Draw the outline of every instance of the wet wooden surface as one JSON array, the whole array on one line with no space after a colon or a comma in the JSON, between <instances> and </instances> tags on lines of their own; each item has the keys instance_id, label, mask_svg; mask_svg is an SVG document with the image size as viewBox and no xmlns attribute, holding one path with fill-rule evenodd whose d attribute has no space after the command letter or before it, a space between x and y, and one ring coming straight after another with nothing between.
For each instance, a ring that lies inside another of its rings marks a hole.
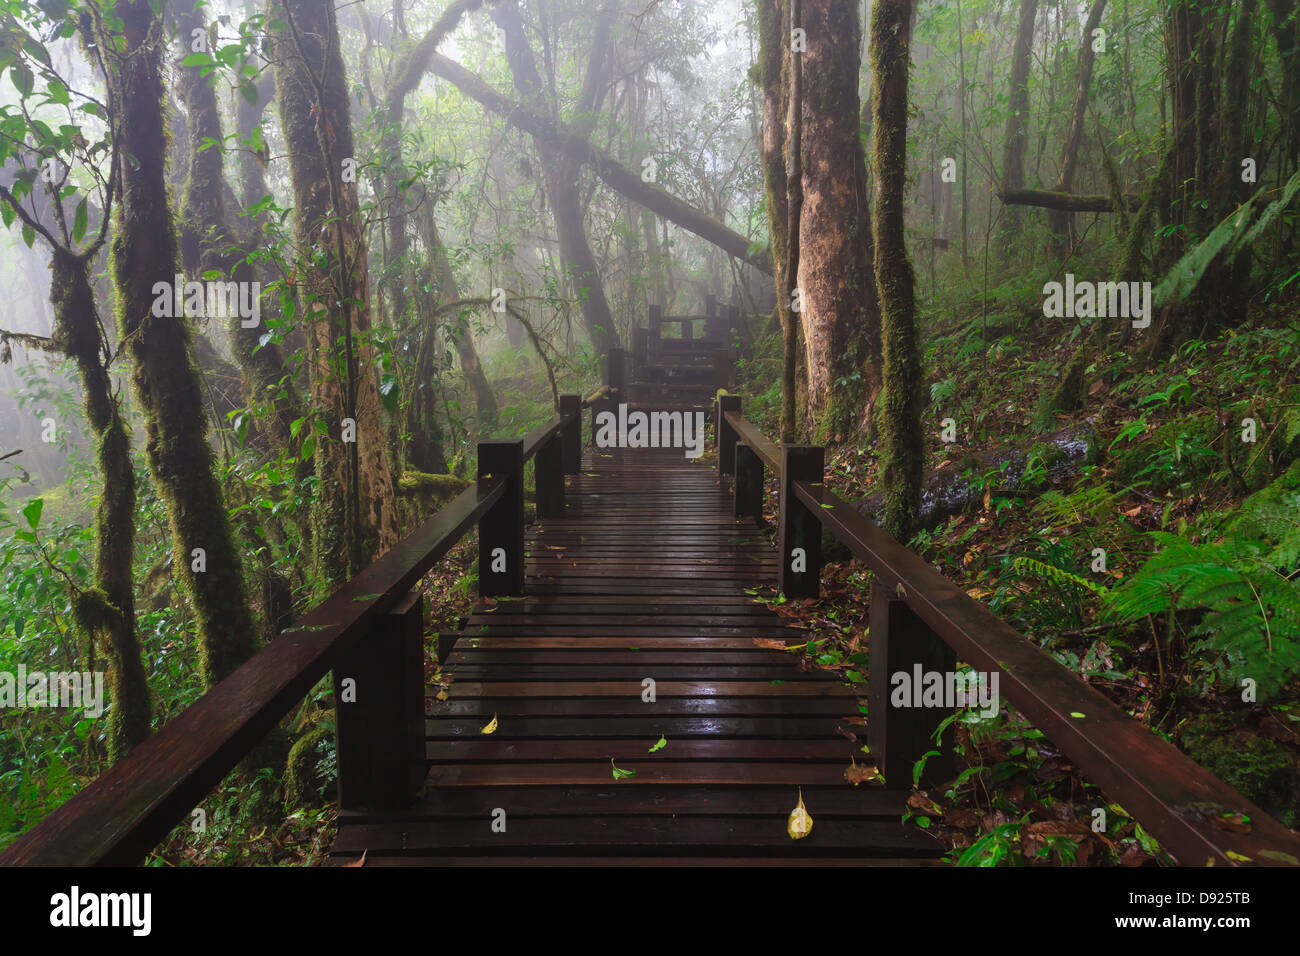
<instances>
[{"instance_id":1,"label":"wet wooden surface","mask_svg":"<svg viewBox=\"0 0 1300 956\"><path fill-rule=\"evenodd\" d=\"M594 450L585 452L581 473L568 477L564 516L542 520L527 530L526 598L479 605L445 663L454 676L446 702L435 702L427 723L428 779L420 803L402 812L342 812L332 862L341 865L366 853L366 865L579 864L887 864L935 862L940 849L925 833L902 826L903 796L868 783L854 787L843 778L852 758L869 759L840 729L865 737L855 693L825 670L800 671L796 655L757 645L755 638L800 643L807 638L745 592L776 579L776 553L751 519L735 520L733 501L711 466L687 459L681 449ZM815 822L810 837L794 842L785 829L800 792ZM655 701L643 701L644 679L655 680ZM495 716L498 730L487 736L480 732ZM611 764L635 774L615 780Z\"/></svg>"}]
</instances>

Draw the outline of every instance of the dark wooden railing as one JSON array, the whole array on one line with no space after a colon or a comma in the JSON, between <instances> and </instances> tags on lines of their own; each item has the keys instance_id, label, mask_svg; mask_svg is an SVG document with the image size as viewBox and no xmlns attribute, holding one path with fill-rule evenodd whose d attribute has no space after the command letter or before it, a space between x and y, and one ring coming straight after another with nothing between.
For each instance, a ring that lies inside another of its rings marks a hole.
<instances>
[{"instance_id":1,"label":"dark wooden railing","mask_svg":"<svg viewBox=\"0 0 1300 956\"><path fill-rule=\"evenodd\" d=\"M521 439L479 442L477 480L454 500L117 763L21 837L0 858L0 865L129 865L138 863L250 753L327 673L333 672L336 710L339 803L342 808L396 808L412 803L426 772L424 720L423 600L416 584L477 522L480 545L480 592L487 596L522 594L524 577L524 463L533 459L538 515L555 515L564 509L564 476L580 470L582 397L563 395L559 416Z\"/></svg>"},{"instance_id":2,"label":"dark wooden railing","mask_svg":"<svg viewBox=\"0 0 1300 956\"><path fill-rule=\"evenodd\" d=\"M789 597L816 597L819 593L821 529L828 531L874 574L869 626L868 745L889 787L910 786L916 761L933 748L941 752L926 763L922 785L944 782L954 776L951 737L935 748L932 735L949 711L920 707L903 708L890 705L890 674L954 670L959 659L983 674L999 674L999 695L1018 709L1093 782L1140 823L1183 865L1277 864L1300 859L1300 837L1129 715L1027 639L824 486L822 448L772 444L742 415L740 398L722 395L717 402L719 475L734 475L737 515L761 519L765 468L779 477L779 588ZM1247 834L1224 817L1243 813L1250 824Z\"/></svg>"}]
</instances>

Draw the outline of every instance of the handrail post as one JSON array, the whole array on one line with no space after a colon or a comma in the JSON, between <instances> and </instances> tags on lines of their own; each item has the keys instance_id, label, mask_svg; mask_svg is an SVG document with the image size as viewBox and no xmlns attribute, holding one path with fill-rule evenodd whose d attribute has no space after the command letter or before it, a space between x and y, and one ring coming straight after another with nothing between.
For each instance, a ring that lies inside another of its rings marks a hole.
<instances>
[{"instance_id":1,"label":"handrail post","mask_svg":"<svg viewBox=\"0 0 1300 956\"><path fill-rule=\"evenodd\" d=\"M615 397L622 401L626 382L625 371L625 350L620 347L615 347L610 349L606 357L606 370L605 374L606 382L619 394Z\"/></svg>"},{"instance_id":2,"label":"handrail post","mask_svg":"<svg viewBox=\"0 0 1300 956\"><path fill-rule=\"evenodd\" d=\"M582 426L582 396L577 394L562 394L560 398L559 412L562 417L572 415L572 419L562 428L563 456L563 470L565 474L575 474L581 470Z\"/></svg>"},{"instance_id":3,"label":"handrail post","mask_svg":"<svg viewBox=\"0 0 1300 956\"><path fill-rule=\"evenodd\" d=\"M657 362L659 358L662 333L662 306L655 304L648 306L648 355L651 362Z\"/></svg>"},{"instance_id":4,"label":"handrail post","mask_svg":"<svg viewBox=\"0 0 1300 956\"><path fill-rule=\"evenodd\" d=\"M819 446L801 446L782 444L778 540L778 555L780 563L779 590L790 598L818 598L820 591L821 550L821 521L795 495L793 485L795 481L822 482L824 478L824 449Z\"/></svg>"},{"instance_id":5,"label":"handrail post","mask_svg":"<svg viewBox=\"0 0 1300 956\"><path fill-rule=\"evenodd\" d=\"M737 442L735 448L735 514L737 518L752 517L758 525L763 526L762 506L764 485L764 464L755 451L743 442Z\"/></svg>"},{"instance_id":6,"label":"handrail post","mask_svg":"<svg viewBox=\"0 0 1300 956\"><path fill-rule=\"evenodd\" d=\"M731 359L730 349L724 348L714 348L712 352L712 370L713 386L715 390L725 389L729 383Z\"/></svg>"},{"instance_id":7,"label":"handrail post","mask_svg":"<svg viewBox=\"0 0 1300 956\"><path fill-rule=\"evenodd\" d=\"M479 519L479 591L482 596L518 596L523 594L524 576L524 512L522 439L507 440L486 440L478 442L478 477L501 476L506 478L506 486L502 498Z\"/></svg>"},{"instance_id":8,"label":"handrail post","mask_svg":"<svg viewBox=\"0 0 1300 956\"><path fill-rule=\"evenodd\" d=\"M735 461L737 436L733 427L726 421L725 414L730 411L741 413L742 403L740 396L728 395L719 395L716 400L715 423L715 431L717 443L717 469L719 476L727 476L735 474Z\"/></svg>"},{"instance_id":9,"label":"handrail post","mask_svg":"<svg viewBox=\"0 0 1300 956\"><path fill-rule=\"evenodd\" d=\"M648 336L649 334L647 329L638 327L633 330L633 356L638 370L645 365L647 361L648 343Z\"/></svg>"},{"instance_id":10,"label":"handrail post","mask_svg":"<svg viewBox=\"0 0 1300 956\"><path fill-rule=\"evenodd\" d=\"M536 513L539 518L557 517L563 513L565 506L565 480L563 435L557 432L538 449L534 461L534 469Z\"/></svg>"},{"instance_id":11,"label":"handrail post","mask_svg":"<svg viewBox=\"0 0 1300 956\"><path fill-rule=\"evenodd\" d=\"M416 589L405 595L391 611L374 619L367 638L356 643L335 665L333 674L337 744L338 795L340 808L394 809L411 805L425 774L423 631L423 595Z\"/></svg>"},{"instance_id":12,"label":"handrail post","mask_svg":"<svg viewBox=\"0 0 1300 956\"><path fill-rule=\"evenodd\" d=\"M928 751L937 750L927 761L919 782L922 787L949 781L955 775L952 726L946 727L937 747L932 738L937 725L952 712L945 706L922 706L925 674L937 673L942 681L941 700L945 702L949 676L956 671L956 654L907 604L905 600L876 583L872 590L869 626L868 745L888 788L905 789L911 785L915 763Z\"/></svg>"}]
</instances>

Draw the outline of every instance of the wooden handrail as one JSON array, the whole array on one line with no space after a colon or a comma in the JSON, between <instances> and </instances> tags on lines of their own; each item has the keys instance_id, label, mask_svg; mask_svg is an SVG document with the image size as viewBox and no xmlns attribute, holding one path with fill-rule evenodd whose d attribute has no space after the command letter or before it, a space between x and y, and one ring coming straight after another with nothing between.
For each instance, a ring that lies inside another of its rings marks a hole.
<instances>
[{"instance_id":1,"label":"wooden handrail","mask_svg":"<svg viewBox=\"0 0 1300 956\"><path fill-rule=\"evenodd\" d=\"M886 755L901 742L908 753L893 753L893 767L908 766L930 747L926 731L917 736L915 717L904 723L889 716L889 674L904 658L934 660L929 638L936 636L948 647L948 667L955 665L954 653L979 672L999 674L999 694L1016 707L1100 788L1133 815L1182 865L1277 864L1300 858L1300 837L1165 740L1149 730L942 575L818 481L784 475L783 509L798 507L801 521L814 518L877 576L873 597L868 731L897 723L908 724L894 738L873 735L872 754ZM730 396L726 409L719 406L731 436L719 429L719 448L725 440L739 443L780 474L782 463L774 445L738 411L739 399ZM1219 826L1225 815L1244 814L1251 824L1247 834ZM782 446L783 455L821 450ZM754 475L736 477L753 494Z\"/></svg>"},{"instance_id":2,"label":"wooden handrail","mask_svg":"<svg viewBox=\"0 0 1300 956\"><path fill-rule=\"evenodd\" d=\"M566 426L578 418L571 412L564 415L559 416L533 429L523 437L523 460L527 461L532 459L545 444L563 431Z\"/></svg>"},{"instance_id":3,"label":"wooden handrail","mask_svg":"<svg viewBox=\"0 0 1300 956\"><path fill-rule=\"evenodd\" d=\"M394 608L428 570L502 497L507 480L496 477L476 482L416 530L275 639L162 728L21 837L0 856L0 865L132 865L142 860L332 668L336 661L356 644L374 620Z\"/></svg>"},{"instance_id":4,"label":"wooden handrail","mask_svg":"<svg viewBox=\"0 0 1300 956\"><path fill-rule=\"evenodd\" d=\"M776 474L780 475L781 456L779 447L767 439L758 429L738 412L729 411L724 413L725 420L735 431L738 440L744 443L758 456L765 466L772 469Z\"/></svg>"}]
</instances>

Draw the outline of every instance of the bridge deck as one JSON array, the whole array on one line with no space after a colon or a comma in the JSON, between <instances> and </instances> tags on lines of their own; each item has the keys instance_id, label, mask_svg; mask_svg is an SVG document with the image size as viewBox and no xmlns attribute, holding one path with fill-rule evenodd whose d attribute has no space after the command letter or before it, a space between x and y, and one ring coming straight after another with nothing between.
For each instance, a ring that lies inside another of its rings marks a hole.
<instances>
[{"instance_id":1,"label":"bridge deck","mask_svg":"<svg viewBox=\"0 0 1300 956\"><path fill-rule=\"evenodd\" d=\"M686 460L681 450L595 450L568 481L566 514L529 528L526 598L479 605L447 661L454 678L447 701L436 704L426 726L429 775L421 802L401 813L342 812L333 855L336 865L366 854L366 865L628 863L642 865L677 862L866 864L923 863L938 856L935 841L900 824L903 796L866 783L854 788L843 777L852 756L864 756L839 728L864 735L854 694L827 671L800 671L793 655L757 645L754 639L803 638L745 591L775 578L775 553L749 518L739 522L713 468ZM800 789L815 823L810 837L794 842L785 830ZM655 680L656 701L643 702L643 678ZM491 736L479 732L495 715L499 725ZM635 774L615 780L611 763ZM504 810L504 833L492 820ZM667 745L649 753L662 734Z\"/></svg>"}]
</instances>

